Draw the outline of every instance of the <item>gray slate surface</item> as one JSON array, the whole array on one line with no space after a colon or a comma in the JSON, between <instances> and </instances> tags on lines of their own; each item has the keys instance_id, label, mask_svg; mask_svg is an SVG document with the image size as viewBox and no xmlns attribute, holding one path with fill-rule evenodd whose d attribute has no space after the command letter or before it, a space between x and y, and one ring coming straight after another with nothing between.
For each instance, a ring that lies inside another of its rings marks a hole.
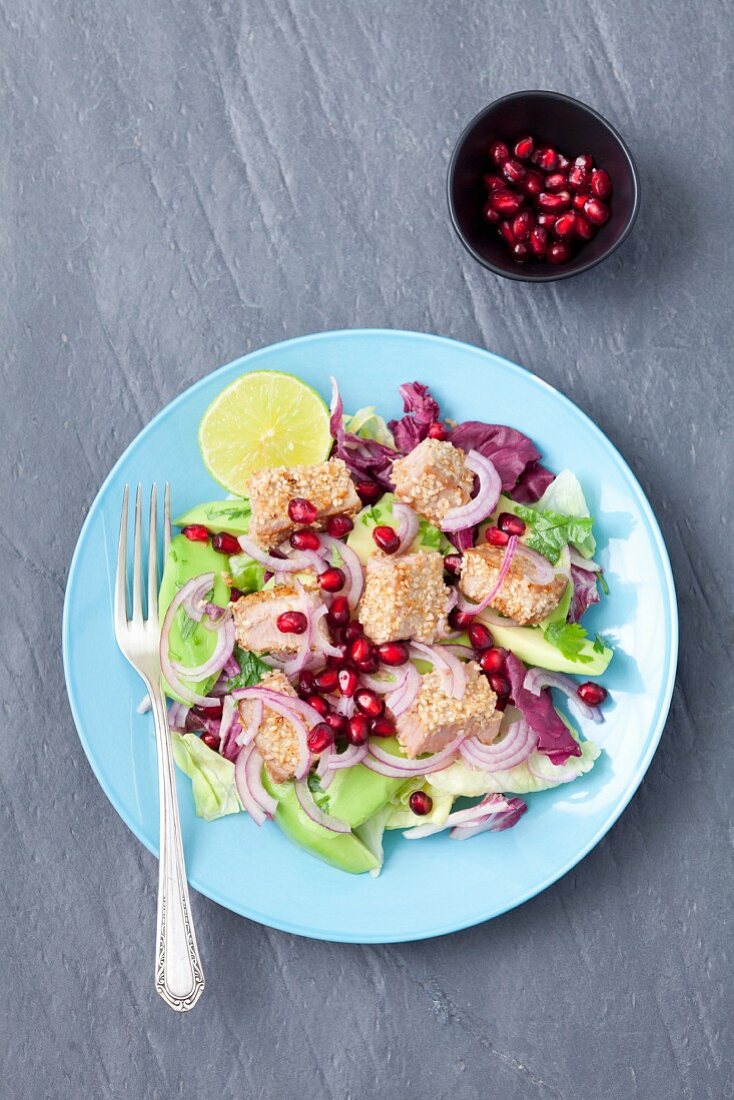
<instances>
[{"instance_id":1,"label":"gray slate surface","mask_svg":"<svg viewBox=\"0 0 734 1100\"><path fill-rule=\"evenodd\" d=\"M2 323L2 666L0 908L4 962L0 1016L0 1095L11 1098L259 1097L263 1100L432 1097L573 1100L734 1096L731 890L733 874L731 692L732 254L729 224L734 158L731 118L734 27L731 4L521 0L513 4L425 0L145 2L2 2ZM384 325L434 331L483 345L524 364L572 397L619 445L648 492L672 552L682 615L682 655L677 693L663 742L639 794L613 831L571 875L523 908L482 927L428 943L365 948L311 942L250 924L196 895L195 908L209 989L196 1012L178 1019L152 993L155 865L107 803L81 751L65 701L59 639L64 580L80 524L104 474L153 413L212 367L272 341L322 328ZM462 124L490 98L526 86L552 87L587 99L621 127L639 160L645 201L635 234L619 254L588 275L557 286L529 287L496 279L475 265L452 236L443 199L447 158Z\"/></svg>"}]
</instances>

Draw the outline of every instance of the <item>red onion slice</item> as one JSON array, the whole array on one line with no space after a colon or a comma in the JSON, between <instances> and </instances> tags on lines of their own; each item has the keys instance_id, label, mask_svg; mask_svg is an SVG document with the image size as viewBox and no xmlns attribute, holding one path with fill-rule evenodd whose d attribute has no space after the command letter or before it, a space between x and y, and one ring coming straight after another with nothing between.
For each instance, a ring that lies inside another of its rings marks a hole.
<instances>
[{"instance_id":1,"label":"red onion slice","mask_svg":"<svg viewBox=\"0 0 734 1100\"><path fill-rule=\"evenodd\" d=\"M257 733L263 718L264 709L262 700L253 700L250 710L250 718L247 725L237 736L237 743L241 746L245 746L251 744Z\"/></svg>"},{"instance_id":2,"label":"red onion slice","mask_svg":"<svg viewBox=\"0 0 734 1100\"><path fill-rule=\"evenodd\" d=\"M302 778L308 773L311 757L307 743L308 731L301 717L303 714L314 725L321 721L321 717L315 709L298 698L264 688L254 687L239 689L232 693L234 699L260 699L269 708L291 723L294 727L298 736L299 754L295 772L296 778Z\"/></svg>"},{"instance_id":3,"label":"red onion slice","mask_svg":"<svg viewBox=\"0 0 734 1100\"><path fill-rule=\"evenodd\" d=\"M538 668L528 669L524 682L524 687L534 695L539 696L544 687L556 688L564 693L581 716L598 724L605 722L600 706L593 707L584 702L577 694L577 684L569 675Z\"/></svg>"},{"instance_id":4,"label":"red onion slice","mask_svg":"<svg viewBox=\"0 0 734 1100\"><path fill-rule=\"evenodd\" d=\"M461 610L474 615L483 611L495 597L501 588L509 570L518 545L518 537L512 534L508 541L495 585L479 604L475 604L466 600L463 594L459 594L458 605Z\"/></svg>"},{"instance_id":5,"label":"red onion slice","mask_svg":"<svg viewBox=\"0 0 734 1100\"><path fill-rule=\"evenodd\" d=\"M388 679L383 676L379 677L364 672L360 673L360 679L363 685L378 694L382 694L386 695L398 691L404 684L408 674L407 665L398 670L391 668L392 678Z\"/></svg>"},{"instance_id":6,"label":"red onion slice","mask_svg":"<svg viewBox=\"0 0 734 1100\"><path fill-rule=\"evenodd\" d=\"M218 751L224 758L234 760L239 752L239 747L236 739L239 727L239 723L234 700L231 695L226 695L224 699L219 731L220 742Z\"/></svg>"},{"instance_id":7,"label":"red onion slice","mask_svg":"<svg viewBox=\"0 0 734 1100\"><path fill-rule=\"evenodd\" d=\"M465 505L449 510L441 524L441 529L445 532L453 532L477 525L493 512L497 505L502 487L501 478L491 461L473 449L466 455L466 465L479 478L479 486L476 496Z\"/></svg>"},{"instance_id":8,"label":"red onion slice","mask_svg":"<svg viewBox=\"0 0 734 1100\"><path fill-rule=\"evenodd\" d=\"M402 554L409 550L418 535L420 521L418 516L409 505L399 501L395 501L392 506L393 516L396 520L396 532L400 540L400 545L396 553Z\"/></svg>"},{"instance_id":9,"label":"red onion slice","mask_svg":"<svg viewBox=\"0 0 734 1100\"><path fill-rule=\"evenodd\" d=\"M542 585L550 584L553 580L556 574L556 570L552 564L542 555L521 542L516 547L515 556L524 558L533 568L535 575L535 579L531 579L531 583Z\"/></svg>"},{"instance_id":10,"label":"red onion slice","mask_svg":"<svg viewBox=\"0 0 734 1100\"><path fill-rule=\"evenodd\" d=\"M315 802L306 780L300 779L295 782L296 796L302 808L311 821L322 826L330 831L337 833L351 833L351 828L347 823L324 812Z\"/></svg>"},{"instance_id":11,"label":"red onion slice","mask_svg":"<svg viewBox=\"0 0 734 1100\"><path fill-rule=\"evenodd\" d=\"M385 703L396 718L409 709L419 692L421 685L421 677L413 663L408 663L405 667L406 671L404 679L400 686L386 696Z\"/></svg>"},{"instance_id":12,"label":"red onion slice","mask_svg":"<svg viewBox=\"0 0 734 1100\"><path fill-rule=\"evenodd\" d=\"M261 775L263 763L259 754L252 745L240 750L235 763L234 778L239 797L245 809L259 827L269 817L273 817L277 809L277 801L268 794L263 785Z\"/></svg>"},{"instance_id":13,"label":"red onion slice","mask_svg":"<svg viewBox=\"0 0 734 1100\"><path fill-rule=\"evenodd\" d=\"M345 573L347 580L347 587L346 594L350 607L354 608L361 597L364 585L364 572L362 564L355 552L344 542L330 535L323 533L320 536L323 545L338 554L341 560L341 567Z\"/></svg>"},{"instance_id":14,"label":"red onion slice","mask_svg":"<svg viewBox=\"0 0 734 1100\"><path fill-rule=\"evenodd\" d=\"M474 738L469 739L462 744L459 751L467 762L484 771L491 772L509 769L527 760L537 744L537 736L524 719L511 724L505 736L500 740L487 745Z\"/></svg>"},{"instance_id":15,"label":"red onion slice","mask_svg":"<svg viewBox=\"0 0 734 1100\"><path fill-rule=\"evenodd\" d=\"M262 550L255 542L246 535L241 535L238 539L241 549L252 558L265 566L274 573L289 573L301 571L311 568L311 562L306 552L287 558L275 557Z\"/></svg>"},{"instance_id":16,"label":"red onion slice","mask_svg":"<svg viewBox=\"0 0 734 1100\"><path fill-rule=\"evenodd\" d=\"M214 573L200 574L196 579L196 583L188 593L182 604L185 614L194 621L198 622L202 620L207 605L206 598L214 586Z\"/></svg>"},{"instance_id":17,"label":"red onion slice","mask_svg":"<svg viewBox=\"0 0 734 1100\"><path fill-rule=\"evenodd\" d=\"M306 619L306 629L299 639L299 648L296 654L285 662L284 671L288 677L294 676L303 670L311 654L311 648L314 631L314 613L311 606L305 596L304 588L297 579L295 583L298 593L301 610ZM322 613L326 613L325 606Z\"/></svg>"},{"instance_id":18,"label":"red onion slice","mask_svg":"<svg viewBox=\"0 0 734 1100\"><path fill-rule=\"evenodd\" d=\"M368 753L362 762L365 766L378 773L389 777L402 778L410 778L424 775L448 768L466 735L460 735L442 750L428 757L416 760L410 760L405 757L394 756L372 743L369 744Z\"/></svg>"},{"instance_id":19,"label":"red onion slice","mask_svg":"<svg viewBox=\"0 0 734 1100\"><path fill-rule=\"evenodd\" d=\"M368 744L358 745L350 745L343 753L339 754L335 752L331 755L328 764L329 770L333 771L347 769L363 762L368 752Z\"/></svg>"},{"instance_id":20,"label":"red onion slice","mask_svg":"<svg viewBox=\"0 0 734 1100\"><path fill-rule=\"evenodd\" d=\"M447 651L445 647L430 646L414 641L411 645L411 651L418 657L428 660L440 674L444 691L453 698L460 699L464 696L467 682L464 667L455 655Z\"/></svg>"},{"instance_id":21,"label":"red onion slice","mask_svg":"<svg viewBox=\"0 0 734 1100\"><path fill-rule=\"evenodd\" d=\"M176 594L168 607L161 630L159 649L161 670L170 688L187 703L206 708L219 707L219 699L199 694L190 689L182 682L170 657L170 634L178 609L198 591L200 591L204 578L207 578L210 589L214 578L214 574L204 574L187 581Z\"/></svg>"},{"instance_id":22,"label":"red onion slice","mask_svg":"<svg viewBox=\"0 0 734 1100\"><path fill-rule=\"evenodd\" d=\"M186 719L191 708L175 701L170 704L168 712L168 718L169 726L173 729L179 729L184 730Z\"/></svg>"},{"instance_id":23,"label":"red onion slice","mask_svg":"<svg viewBox=\"0 0 734 1100\"><path fill-rule=\"evenodd\" d=\"M217 628L218 632L215 648L210 657L203 663L195 667L187 666L175 660L171 660L171 664L178 674L192 681L202 680L220 672L231 658L234 648L235 640L235 625L230 612L229 617L221 621Z\"/></svg>"}]
</instances>

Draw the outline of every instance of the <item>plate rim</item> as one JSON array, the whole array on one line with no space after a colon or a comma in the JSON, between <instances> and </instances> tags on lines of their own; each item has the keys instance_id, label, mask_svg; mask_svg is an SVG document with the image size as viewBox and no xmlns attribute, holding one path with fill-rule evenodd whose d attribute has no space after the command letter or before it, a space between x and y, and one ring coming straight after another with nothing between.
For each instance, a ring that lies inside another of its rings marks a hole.
<instances>
[{"instance_id":1,"label":"plate rim","mask_svg":"<svg viewBox=\"0 0 734 1100\"><path fill-rule=\"evenodd\" d=\"M465 930L503 915L539 895L577 866L614 826L637 792L658 747L669 713L675 682L679 652L679 619L675 583L667 547L654 511L636 475L620 451L590 416L561 391L531 371L483 347L437 334L405 329L375 328L321 330L258 347L214 369L185 388L155 414L128 443L107 474L92 500L78 535L66 580L62 620L62 657L67 698L78 737L93 773L106 797L129 830L158 859L158 845L148 841L135 824L131 822L100 774L79 717L76 687L70 674L70 596L80 565L82 545L109 485L142 435L153 431L158 422L187 398L232 368L255 369L258 358L277 348L300 346L325 339L339 338L358 339L384 337L401 340L416 340L453 347L488 357L502 368L553 395L580 417L604 447L622 467L637 493L639 505L649 526L662 568L670 623L670 655L656 717L651 726L652 736L645 752L640 758L626 790L607 818L588 841L566 863L523 892L512 902L459 921L455 920L413 933L367 935L302 927L297 921L277 919L244 907L236 907L218 891L203 887L197 877L187 874L189 884L198 892L232 912L277 930L321 941L364 944L414 942Z\"/></svg>"}]
</instances>

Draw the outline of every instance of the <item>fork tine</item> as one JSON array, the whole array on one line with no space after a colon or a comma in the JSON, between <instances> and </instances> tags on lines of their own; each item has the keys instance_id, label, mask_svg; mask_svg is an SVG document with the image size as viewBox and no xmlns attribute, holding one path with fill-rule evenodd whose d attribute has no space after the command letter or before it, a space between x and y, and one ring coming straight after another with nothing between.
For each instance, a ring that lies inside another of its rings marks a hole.
<instances>
[{"instance_id":1,"label":"fork tine","mask_svg":"<svg viewBox=\"0 0 734 1100\"><path fill-rule=\"evenodd\" d=\"M129 486L125 485L123 496L117 559L114 605L115 630L118 635L127 624L126 588L126 559Z\"/></svg>"},{"instance_id":2,"label":"fork tine","mask_svg":"<svg viewBox=\"0 0 734 1100\"><path fill-rule=\"evenodd\" d=\"M171 538L170 496L170 485L166 482L164 494L164 553L166 559L169 553Z\"/></svg>"},{"instance_id":3,"label":"fork tine","mask_svg":"<svg viewBox=\"0 0 734 1100\"><path fill-rule=\"evenodd\" d=\"M133 562L133 577L132 590L133 594L132 615L132 622L139 624L143 622L142 599L142 525L141 521L142 505L142 486L139 482L136 493Z\"/></svg>"},{"instance_id":4,"label":"fork tine","mask_svg":"<svg viewBox=\"0 0 734 1100\"><path fill-rule=\"evenodd\" d=\"M148 577L147 610L148 621L157 626L158 614L158 573L157 550L157 486L154 482L151 489L150 506L148 561Z\"/></svg>"}]
</instances>

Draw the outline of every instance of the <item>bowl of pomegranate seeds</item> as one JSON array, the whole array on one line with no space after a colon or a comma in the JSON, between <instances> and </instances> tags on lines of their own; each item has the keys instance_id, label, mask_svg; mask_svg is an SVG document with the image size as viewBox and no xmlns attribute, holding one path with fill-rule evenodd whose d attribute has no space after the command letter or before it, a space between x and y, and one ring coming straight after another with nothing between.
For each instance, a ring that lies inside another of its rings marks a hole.
<instances>
[{"instance_id":1,"label":"bowl of pomegranate seeds","mask_svg":"<svg viewBox=\"0 0 734 1100\"><path fill-rule=\"evenodd\" d=\"M503 277L532 282L552 281L578 274L601 262L621 245L633 227L639 207L639 177L628 147L614 127L592 108L568 96L550 91L523 91L503 97L482 110L463 131L454 150L448 173L448 203L453 224L462 243L477 261Z\"/></svg>"}]
</instances>

